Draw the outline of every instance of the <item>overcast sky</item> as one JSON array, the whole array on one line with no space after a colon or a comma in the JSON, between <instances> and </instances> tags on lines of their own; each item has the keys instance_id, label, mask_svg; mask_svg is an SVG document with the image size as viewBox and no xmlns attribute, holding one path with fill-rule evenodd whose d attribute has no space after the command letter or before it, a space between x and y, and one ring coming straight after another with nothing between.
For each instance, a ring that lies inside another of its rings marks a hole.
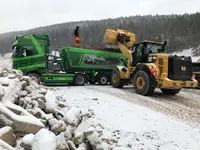
<instances>
[{"instance_id":1,"label":"overcast sky","mask_svg":"<svg viewBox=\"0 0 200 150\"><path fill-rule=\"evenodd\" d=\"M0 33L19 30L23 30L37 27L42 26L71 21L88 20L97 20L107 18L114 18L122 16L138 15L139 14L143 15L148 14L175 14L194 13L200 10L200 0L0 0Z\"/></svg>"}]
</instances>

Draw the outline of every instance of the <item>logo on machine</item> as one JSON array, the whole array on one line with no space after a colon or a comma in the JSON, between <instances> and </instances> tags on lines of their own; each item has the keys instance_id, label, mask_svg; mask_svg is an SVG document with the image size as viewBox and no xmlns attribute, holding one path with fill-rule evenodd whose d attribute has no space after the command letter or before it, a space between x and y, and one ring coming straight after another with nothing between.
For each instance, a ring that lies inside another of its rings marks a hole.
<instances>
[{"instance_id":1,"label":"logo on machine","mask_svg":"<svg viewBox=\"0 0 200 150\"><path fill-rule=\"evenodd\" d=\"M185 66L181 66L181 71L186 71L186 67Z\"/></svg>"}]
</instances>

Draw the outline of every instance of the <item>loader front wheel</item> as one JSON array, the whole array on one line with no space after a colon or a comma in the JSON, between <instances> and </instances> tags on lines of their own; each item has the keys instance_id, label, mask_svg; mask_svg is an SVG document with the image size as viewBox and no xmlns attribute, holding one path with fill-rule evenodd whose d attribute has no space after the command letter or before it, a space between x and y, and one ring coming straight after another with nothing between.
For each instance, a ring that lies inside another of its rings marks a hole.
<instances>
[{"instance_id":1,"label":"loader front wheel","mask_svg":"<svg viewBox=\"0 0 200 150\"><path fill-rule=\"evenodd\" d=\"M117 70L113 70L111 76L111 83L114 88L122 88L123 87L123 83L122 85L120 81L121 80L120 78L120 74L118 70L116 69Z\"/></svg>"},{"instance_id":2,"label":"loader front wheel","mask_svg":"<svg viewBox=\"0 0 200 150\"><path fill-rule=\"evenodd\" d=\"M138 71L135 75L133 81L133 83L136 93L142 95L151 95L153 94L156 87L156 82L155 78L150 72L146 72L141 70L142 71Z\"/></svg>"},{"instance_id":3,"label":"loader front wheel","mask_svg":"<svg viewBox=\"0 0 200 150\"><path fill-rule=\"evenodd\" d=\"M181 90L182 89L161 89L162 92L167 95L174 95L178 94Z\"/></svg>"},{"instance_id":4,"label":"loader front wheel","mask_svg":"<svg viewBox=\"0 0 200 150\"><path fill-rule=\"evenodd\" d=\"M83 74L79 73L75 75L74 82L76 86L84 86L86 82L86 78L85 74Z\"/></svg>"}]
</instances>

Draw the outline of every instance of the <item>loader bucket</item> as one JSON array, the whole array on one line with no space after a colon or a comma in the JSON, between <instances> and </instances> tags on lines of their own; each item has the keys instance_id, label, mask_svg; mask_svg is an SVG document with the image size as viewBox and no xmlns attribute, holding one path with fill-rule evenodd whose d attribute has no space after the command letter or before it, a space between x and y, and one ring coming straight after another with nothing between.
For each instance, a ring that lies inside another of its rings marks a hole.
<instances>
[{"instance_id":1,"label":"loader bucket","mask_svg":"<svg viewBox=\"0 0 200 150\"><path fill-rule=\"evenodd\" d=\"M115 30L111 29L107 29L104 35L104 40L103 40L105 44L108 44L117 45L117 38L118 34L123 34L128 37L130 37L130 41L124 44L125 46L129 48L130 47L132 47L135 42L135 34L131 32L127 32L129 31L119 29Z\"/></svg>"}]
</instances>

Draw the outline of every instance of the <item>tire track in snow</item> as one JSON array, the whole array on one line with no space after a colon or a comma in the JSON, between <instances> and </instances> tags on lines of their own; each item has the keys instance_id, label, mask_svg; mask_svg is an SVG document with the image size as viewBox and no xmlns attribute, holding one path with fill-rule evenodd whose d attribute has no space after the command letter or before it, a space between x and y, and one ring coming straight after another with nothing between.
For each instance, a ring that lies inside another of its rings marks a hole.
<instances>
[{"instance_id":1,"label":"tire track in snow","mask_svg":"<svg viewBox=\"0 0 200 150\"><path fill-rule=\"evenodd\" d=\"M163 114L173 116L179 119L190 123L191 122L200 124L200 96L196 93L194 91L193 96L190 96L188 92L184 90L180 93L177 95L173 96L165 95L160 92L159 93L156 89L154 96L146 97L148 96L143 96L136 94L133 87L129 88L130 87L125 87L122 89L116 89L109 86L95 86L89 87L91 86L87 86L86 88L97 91L114 96L139 105L144 106L155 111L163 113Z\"/></svg>"}]
</instances>

